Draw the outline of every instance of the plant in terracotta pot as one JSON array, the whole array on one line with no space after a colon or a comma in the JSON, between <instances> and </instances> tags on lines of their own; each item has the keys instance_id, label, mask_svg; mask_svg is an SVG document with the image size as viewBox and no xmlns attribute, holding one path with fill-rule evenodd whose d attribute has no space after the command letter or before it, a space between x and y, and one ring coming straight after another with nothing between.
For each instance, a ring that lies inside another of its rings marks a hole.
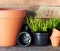
<instances>
[{"instance_id":1,"label":"plant in terracotta pot","mask_svg":"<svg viewBox=\"0 0 60 51\"><path fill-rule=\"evenodd\" d=\"M56 18L52 18L51 20L52 24L52 34L50 38L52 45L52 46L57 47L55 46L59 46L59 42L60 32L58 29L60 27L58 27L60 23L60 19Z\"/></svg>"},{"instance_id":2,"label":"plant in terracotta pot","mask_svg":"<svg viewBox=\"0 0 60 51\"><path fill-rule=\"evenodd\" d=\"M31 31L32 40L32 44L36 46L43 46L47 45L48 39L48 35L47 28L48 28L47 24L48 26L47 21L43 21L43 19L33 19L31 16L28 20L27 18L28 21L27 22L29 27Z\"/></svg>"},{"instance_id":3,"label":"plant in terracotta pot","mask_svg":"<svg viewBox=\"0 0 60 51\"><path fill-rule=\"evenodd\" d=\"M21 28L24 18L26 14L26 10L25 9L21 9L20 7L20 9L16 8L0 8L0 46L12 46L16 45L16 38L19 31L20 29L21 31Z\"/></svg>"}]
</instances>

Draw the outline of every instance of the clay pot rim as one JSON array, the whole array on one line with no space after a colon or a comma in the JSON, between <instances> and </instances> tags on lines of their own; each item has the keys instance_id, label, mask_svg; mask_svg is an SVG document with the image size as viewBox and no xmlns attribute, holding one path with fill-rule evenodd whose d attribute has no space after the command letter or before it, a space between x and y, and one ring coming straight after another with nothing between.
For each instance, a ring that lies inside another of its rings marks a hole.
<instances>
[{"instance_id":1,"label":"clay pot rim","mask_svg":"<svg viewBox=\"0 0 60 51\"><path fill-rule=\"evenodd\" d=\"M56 38L60 38L60 37L52 37L51 35L50 39Z\"/></svg>"},{"instance_id":2,"label":"clay pot rim","mask_svg":"<svg viewBox=\"0 0 60 51\"><path fill-rule=\"evenodd\" d=\"M60 37L60 31L58 29L54 28L53 29L51 37Z\"/></svg>"},{"instance_id":3,"label":"clay pot rim","mask_svg":"<svg viewBox=\"0 0 60 51\"><path fill-rule=\"evenodd\" d=\"M53 32L54 30L60 32L58 29L54 28L53 27Z\"/></svg>"},{"instance_id":4,"label":"clay pot rim","mask_svg":"<svg viewBox=\"0 0 60 51\"><path fill-rule=\"evenodd\" d=\"M49 38L60 38L60 36L56 37L57 36L52 36Z\"/></svg>"},{"instance_id":5,"label":"clay pot rim","mask_svg":"<svg viewBox=\"0 0 60 51\"><path fill-rule=\"evenodd\" d=\"M4 10L27 10L24 8L0 8L0 12L2 10L6 11Z\"/></svg>"}]
</instances>

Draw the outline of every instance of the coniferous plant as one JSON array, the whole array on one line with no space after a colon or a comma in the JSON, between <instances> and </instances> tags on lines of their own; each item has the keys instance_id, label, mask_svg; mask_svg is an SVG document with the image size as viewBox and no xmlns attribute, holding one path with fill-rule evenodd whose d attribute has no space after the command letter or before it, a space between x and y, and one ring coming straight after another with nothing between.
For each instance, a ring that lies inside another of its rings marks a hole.
<instances>
[{"instance_id":1,"label":"coniferous plant","mask_svg":"<svg viewBox=\"0 0 60 51\"><path fill-rule=\"evenodd\" d=\"M45 22L43 19L34 19L31 17L29 18L27 18L27 23L32 32L46 32L48 27L47 19Z\"/></svg>"}]
</instances>

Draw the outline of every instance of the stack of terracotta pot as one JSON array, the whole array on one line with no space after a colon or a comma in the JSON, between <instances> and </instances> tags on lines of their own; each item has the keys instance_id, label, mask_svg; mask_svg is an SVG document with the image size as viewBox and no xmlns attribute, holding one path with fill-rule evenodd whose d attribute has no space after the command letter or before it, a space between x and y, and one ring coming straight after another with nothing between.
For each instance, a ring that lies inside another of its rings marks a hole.
<instances>
[{"instance_id":1,"label":"stack of terracotta pot","mask_svg":"<svg viewBox=\"0 0 60 51\"><path fill-rule=\"evenodd\" d=\"M60 42L60 31L54 28L52 32L52 34L50 38L52 46L56 47L59 46Z\"/></svg>"}]
</instances>

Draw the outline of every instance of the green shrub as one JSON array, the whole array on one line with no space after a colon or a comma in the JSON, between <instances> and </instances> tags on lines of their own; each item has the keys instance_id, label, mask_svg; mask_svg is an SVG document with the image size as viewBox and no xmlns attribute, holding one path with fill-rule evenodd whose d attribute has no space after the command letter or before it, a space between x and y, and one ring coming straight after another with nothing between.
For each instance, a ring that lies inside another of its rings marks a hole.
<instances>
[{"instance_id":1,"label":"green shrub","mask_svg":"<svg viewBox=\"0 0 60 51\"><path fill-rule=\"evenodd\" d=\"M29 18L27 18L27 23L32 32L46 32L47 30L47 26L48 26L45 20L44 22L42 19L34 19L31 17Z\"/></svg>"},{"instance_id":2,"label":"green shrub","mask_svg":"<svg viewBox=\"0 0 60 51\"><path fill-rule=\"evenodd\" d=\"M38 27L39 25L38 26L39 21L38 20L34 20L31 16L30 18L27 18L27 23L29 27L31 30L31 31L36 32L38 31Z\"/></svg>"},{"instance_id":3,"label":"green shrub","mask_svg":"<svg viewBox=\"0 0 60 51\"><path fill-rule=\"evenodd\" d=\"M48 29L52 30L54 28L60 28L59 24L60 26L60 19L58 18L53 18L51 19L50 19L47 21L48 25Z\"/></svg>"},{"instance_id":4,"label":"green shrub","mask_svg":"<svg viewBox=\"0 0 60 51\"><path fill-rule=\"evenodd\" d=\"M31 17L30 17L26 19L27 21L27 23L32 32L47 32L47 29L53 30L51 29L56 28L60 29L60 19L56 18L52 18L47 20L39 19L34 19Z\"/></svg>"},{"instance_id":5,"label":"green shrub","mask_svg":"<svg viewBox=\"0 0 60 51\"><path fill-rule=\"evenodd\" d=\"M48 23L47 22L49 21L45 20L47 21L42 20L41 26L40 29L41 32L47 32L48 27Z\"/></svg>"}]
</instances>

